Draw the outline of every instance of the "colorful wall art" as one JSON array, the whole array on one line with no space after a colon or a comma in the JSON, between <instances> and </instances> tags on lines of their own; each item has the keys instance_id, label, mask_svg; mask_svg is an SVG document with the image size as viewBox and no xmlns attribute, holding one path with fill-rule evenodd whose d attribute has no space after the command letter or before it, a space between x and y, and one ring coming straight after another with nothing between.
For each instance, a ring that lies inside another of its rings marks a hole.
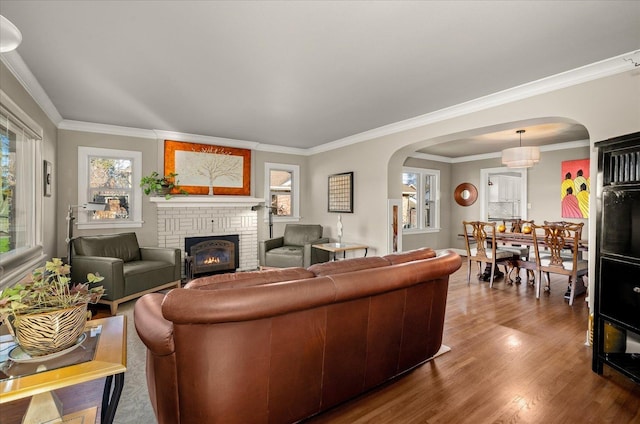
<instances>
[{"instance_id":1,"label":"colorful wall art","mask_svg":"<svg viewBox=\"0 0 640 424\"><path fill-rule=\"evenodd\" d=\"M581 159L562 162L561 167L562 178L561 185L561 205L563 218L589 218L589 205L590 183L589 167L590 159Z\"/></svg>"}]
</instances>

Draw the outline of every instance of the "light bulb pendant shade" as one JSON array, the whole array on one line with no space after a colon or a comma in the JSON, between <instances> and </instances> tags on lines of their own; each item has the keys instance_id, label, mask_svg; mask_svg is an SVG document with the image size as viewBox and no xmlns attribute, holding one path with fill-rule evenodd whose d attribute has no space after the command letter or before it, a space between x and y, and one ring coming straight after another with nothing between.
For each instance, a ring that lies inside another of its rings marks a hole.
<instances>
[{"instance_id":1,"label":"light bulb pendant shade","mask_svg":"<svg viewBox=\"0 0 640 424\"><path fill-rule=\"evenodd\" d=\"M6 18L0 14L0 53L4 53L9 52L16 49L22 40L22 35L18 28L10 21Z\"/></svg>"},{"instance_id":2,"label":"light bulb pendant shade","mask_svg":"<svg viewBox=\"0 0 640 424\"><path fill-rule=\"evenodd\" d=\"M540 159L540 152L538 146L521 146L521 137L525 130L518 130L517 132L520 136L520 146L512 148L504 149L502 152L502 164L512 168L526 168L534 166Z\"/></svg>"},{"instance_id":3,"label":"light bulb pendant shade","mask_svg":"<svg viewBox=\"0 0 640 424\"><path fill-rule=\"evenodd\" d=\"M539 162L540 156L539 148L534 146L527 146L523 147L518 147L505 149L502 153L502 164L512 168L524 168L531 167Z\"/></svg>"}]
</instances>

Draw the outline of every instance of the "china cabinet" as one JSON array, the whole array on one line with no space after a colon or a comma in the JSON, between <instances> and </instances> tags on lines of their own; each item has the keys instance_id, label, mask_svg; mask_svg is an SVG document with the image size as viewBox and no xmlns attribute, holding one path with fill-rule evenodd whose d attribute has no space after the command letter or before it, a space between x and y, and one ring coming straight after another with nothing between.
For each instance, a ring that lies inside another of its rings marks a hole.
<instances>
[{"instance_id":1,"label":"china cabinet","mask_svg":"<svg viewBox=\"0 0 640 424\"><path fill-rule=\"evenodd\" d=\"M640 132L595 143L598 150L597 213L596 234L596 251L594 307L594 320L593 371L602 374L604 365L609 366L640 384L640 353L625 352L624 344L619 348L611 349L609 326L613 326L617 332L627 336L640 335Z\"/></svg>"}]
</instances>

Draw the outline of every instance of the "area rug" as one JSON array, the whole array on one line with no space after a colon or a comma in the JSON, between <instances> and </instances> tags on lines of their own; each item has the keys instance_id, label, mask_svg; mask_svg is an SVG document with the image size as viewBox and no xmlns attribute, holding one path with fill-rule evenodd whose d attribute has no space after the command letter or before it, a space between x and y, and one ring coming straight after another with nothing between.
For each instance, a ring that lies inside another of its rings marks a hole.
<instances>
[{"instance_id":1,"label":"area rug","mask_svg":"<svg viewBox=\"0 0 640 424\"><path fill-rule=\"evenodd\" d=\"M134 322L133 312L135 300L119 305L117 315L125 315L127 318L127 370L125 374L124 386L121 398L115 415L114 424L152 424L157 423L149 398L146 382L146 348L140 339L135 329Z\"/></svg>"}]
</instances>

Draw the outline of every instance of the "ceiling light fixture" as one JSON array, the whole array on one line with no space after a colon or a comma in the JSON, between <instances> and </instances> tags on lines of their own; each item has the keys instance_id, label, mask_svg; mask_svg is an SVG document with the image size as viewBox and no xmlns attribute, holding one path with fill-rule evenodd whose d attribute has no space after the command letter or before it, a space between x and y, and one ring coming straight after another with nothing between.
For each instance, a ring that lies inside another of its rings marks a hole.
<instances>
[{"instance_id":1,"label":"ceiling light fixture","mask_svg":"<svg viewBox=\"0 0 640 424\"><path fill-rule=\"evenodd\" d=\"M5 53L14 50L18 47L22 40L22 35L18 28L10 21L6 18L0 14L0 53Z\"/></svg>"},{"instance_id":2,"label":"ceiling light fixture","mask_svg":"<svg viewBox=\"0 0 640 424\"><path fill-rule=\"evenodd\" d=\"M510 148L502 150L502 164L512 168L528 168L533 166L540 160L540 152L538 146L522 146L522 134L526 130L517 130L516 133L518 133L520 137L520 143L519 147Z\"/></svg>"}]
</instances>

